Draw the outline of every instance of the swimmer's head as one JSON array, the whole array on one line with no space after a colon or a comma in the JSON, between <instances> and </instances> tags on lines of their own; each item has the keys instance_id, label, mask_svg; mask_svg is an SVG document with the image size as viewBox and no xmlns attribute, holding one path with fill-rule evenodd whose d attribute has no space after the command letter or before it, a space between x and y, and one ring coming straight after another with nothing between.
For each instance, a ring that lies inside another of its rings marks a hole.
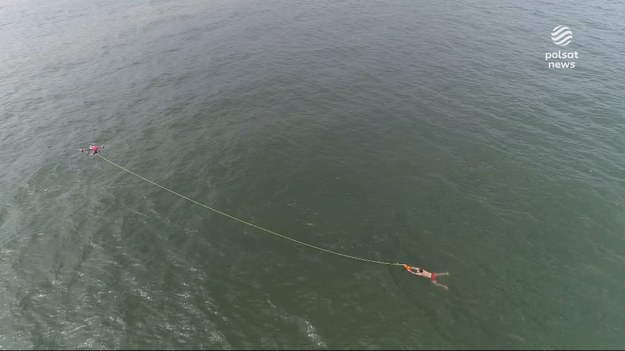
<instances>
[{"instance_id":1,"label":"swimmer's head","mask_svg":"<svg viewBox=\"0 0 625 351\"><path fill-rule=\"evenodd\" d=\"M422 268L418 268L418 272L421 273L423 272L423 269Z\"/></svg>"}]
</instances>

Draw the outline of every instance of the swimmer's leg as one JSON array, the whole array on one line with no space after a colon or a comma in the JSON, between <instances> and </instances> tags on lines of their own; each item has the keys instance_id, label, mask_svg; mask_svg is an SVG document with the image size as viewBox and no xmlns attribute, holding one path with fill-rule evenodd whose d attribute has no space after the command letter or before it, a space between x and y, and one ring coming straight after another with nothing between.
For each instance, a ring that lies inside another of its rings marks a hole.
<instances>
[{"instance_id":1,"label":"swimmer's leg","mask_svg":"<svg viewBox=\"0 0 625 351\"><path fill-rule=\"evenodd\" d=\"M449 272L445 272L443 273L436 273L437 276L449 276Z\"/></svg>"},{"instance_id":2,"label":"swimmer's leg","mask_svg":"<svg viewBox=\"0 0 625 351\"><path fill-rule=\"evenodd\" d=\"M448 290L448 287L444 285L437 282L438 281L433 281L433 284L440 287L445 288L443 289Z\"/></svg>"}]
</instances>

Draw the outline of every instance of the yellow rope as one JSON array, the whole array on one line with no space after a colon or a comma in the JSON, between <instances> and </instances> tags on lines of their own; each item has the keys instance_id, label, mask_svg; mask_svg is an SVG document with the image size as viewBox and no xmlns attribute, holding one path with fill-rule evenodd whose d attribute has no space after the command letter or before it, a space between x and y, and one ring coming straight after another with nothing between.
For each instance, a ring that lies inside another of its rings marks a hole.
<instances>
[{"instance_id":1,"label":"yellow rope","mask_svg":"<svg viewBox=\"0 0 625 351\"><path fill-rule=\"evenodd\" d=\"M231 219L247 225L265 232L302 245L328 253L356 260L379 264L400 266L403 264L397 263L387 262L368 259L345 254L333 251L294 239L246 221L238 218L206 205L192 199L176 192L157 183L152 181L121 166L99 154L95 154L112 165L145 181L151 184L182 198L216 213L220 214Z\"/></svg>"}]
</instances>

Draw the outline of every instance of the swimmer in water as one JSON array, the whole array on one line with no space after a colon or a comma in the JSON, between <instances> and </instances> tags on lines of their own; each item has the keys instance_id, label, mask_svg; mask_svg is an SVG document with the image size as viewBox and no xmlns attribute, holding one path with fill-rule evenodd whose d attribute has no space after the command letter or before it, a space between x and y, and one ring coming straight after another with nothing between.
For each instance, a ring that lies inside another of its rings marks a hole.
<instances>
[{"instance_id":1,"label":"swimmer in water","mask_svg":"<svg viewBox=\"0 0 625 351\"><path fill-rule=\"evenodd\" d=\"M430 279L434 285L439 286L447 290L448 290L448 287L442 284L438 283L437 278L439 276L448 276L449 274L448 272L440 273L429 272L421 268L417 267L411 267L404 263L403 267L409 272L415 275L424 277Z\"/></svg>"},{"instance_id":2,"label":"swimmer in water","mask_svg":"<svg viewBox=\"0 0 625 351\"><path fill-rule=\"evenodd\" d=\"M91 143L89 147L87 149L83 148L78 149L82 152L83 152L87 151L88 153L89 154L93 156L98 153L100 148L104 148L104 146L102 146L98 147L95 143Z\"/></svg>"}]
</instances>

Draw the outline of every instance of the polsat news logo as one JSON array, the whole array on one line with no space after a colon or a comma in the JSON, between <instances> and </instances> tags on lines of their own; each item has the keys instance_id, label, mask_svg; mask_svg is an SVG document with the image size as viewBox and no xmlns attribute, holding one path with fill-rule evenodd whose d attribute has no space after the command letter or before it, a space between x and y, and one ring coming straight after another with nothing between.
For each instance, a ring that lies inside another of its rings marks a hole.
<instances>
[{"instance_id":1,"label":"polsat news logo","mask_svg":"<svg viewBox=\"0 0 625 351\"><path fill-rule=\"evenodd\" d=\"M551 68L560 69L575 68L575 63L574 59L578 59L578 51L568 51L556 50L558 51L546 52L545 55L545 59L548 63L548 67ZM573 33L569 27L562 25L557 25L551 32L551 39L554 44L561 47L565 47L571 43L573 38Z\"/></svg>"}]
</instances>

